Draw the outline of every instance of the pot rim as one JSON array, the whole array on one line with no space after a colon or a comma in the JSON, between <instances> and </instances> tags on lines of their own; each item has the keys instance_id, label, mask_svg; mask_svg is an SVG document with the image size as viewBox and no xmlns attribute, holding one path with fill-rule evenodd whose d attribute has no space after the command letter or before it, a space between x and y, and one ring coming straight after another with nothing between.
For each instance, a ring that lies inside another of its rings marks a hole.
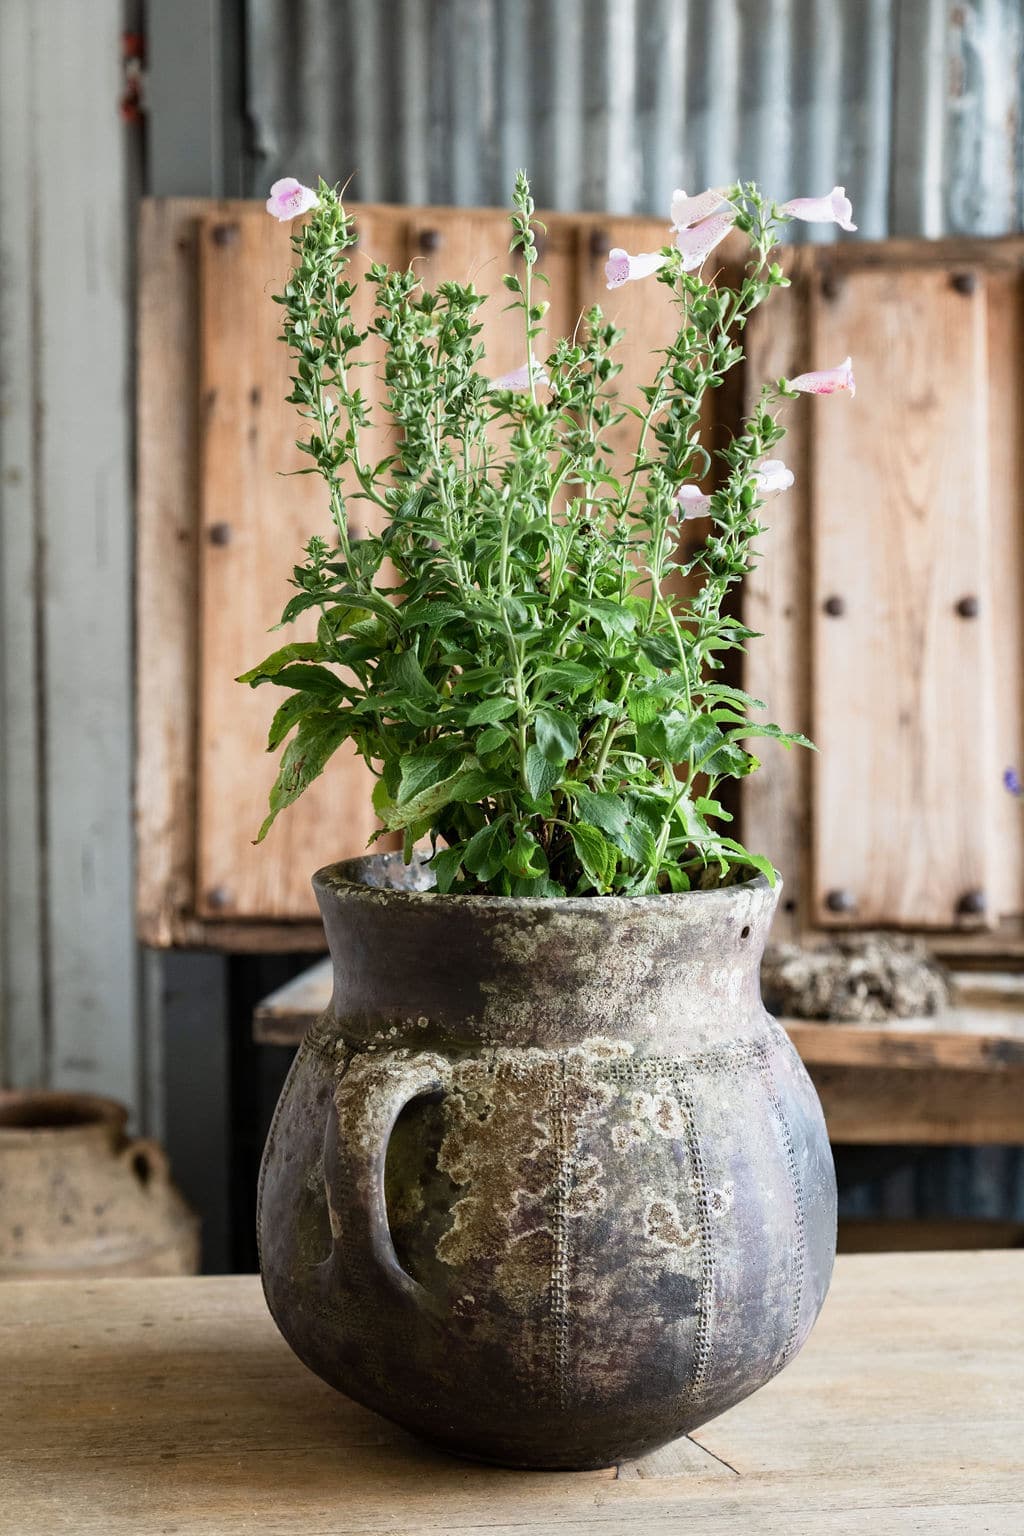
<instances>
[{"instance_id":1,"label":"pot rim","mask_svg":"<svg viewBox=\"0 0 1024 1536\"><path fill-rule=\"evenodd\" d=\"M479 912L556 912L571 914L602 912L623 915L640 910L692 909L695 902L715 902L727 908L740 897L769 892L777 897L785 887L778 872L774 887L760 871L748 879L726 887L632 896L612 895L598 896L522 897L456 893L440 894L433 889L414 889L371 883L357 877L362 870L423 869L427 861L423 854L416 854L411 865L406 865L400 852L361 855L321 867L312 876L314 891L365 899L368 904L424 909L442 904L452 909Z\"/></svg>"},{"instance_id":2,"label":"pot rim","mask_svg":"<svg viewBox=\"0 0 1024 1536\"><path fill-rule=\"evenodd\" d=\"M123 1134L129 1113L124 1105L113 1099L87 1092L41 1089L0 1089L0 1140L7 1144L17 1141L36 1142L41 1137L48 1138ZM52 1123L4 1122L3 1111L17 1106L42 1114L71 1110L73 1115L64 1121L56 1120Z\"/></svg>"}]
</instances>

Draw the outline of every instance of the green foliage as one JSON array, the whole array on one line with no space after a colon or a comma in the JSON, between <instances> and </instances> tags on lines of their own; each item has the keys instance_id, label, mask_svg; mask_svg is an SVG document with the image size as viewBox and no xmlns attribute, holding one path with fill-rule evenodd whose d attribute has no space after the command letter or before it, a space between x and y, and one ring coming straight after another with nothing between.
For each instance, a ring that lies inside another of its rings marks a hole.
<instances>
[{"instance_id":1,"label":"green foliage","mask_svg":"<svg viewBox=\"0 0 1024 1536\"><path fill-rule=\"evenodd\" d=\"M383 828L404 833L406 850L429 834L439 890L510 895L639 894L724 883L771 866L720 831L730 818L717 799L720 785L759 766L743 743L758 734L809 746L805 739L747 719L762 704L720 679L725 657L750 637L725 601L751 566L759 525L755 467L783 436L776 416L784 385L769 385L732 440L711 457L701 441L702 401L743 357L739 339L751 311L785 278L770 261L776 210L748 183L727 193L752 246L746 273L735 290L703 282L670 247L658 277L679 314L678 336L660 355L637 417L636 447L624 479L613 475L607 435L624 414L614 392L620 332L594 306L571 339L560 339L523 391L494 386L483 369L479 314L484 299L471 284L444 282L431 293L413 271L393 272L373 262L358 280L349 264L356 233L336 191L320 182L319 205L293 239L296 263L282 295L283 337L294 363L290 399L308 425L298 445L326 483L333 538L311 537L281 624L312 611L318 618L316 640L283 647L240 680L292 690L275 715L268 748L287 743L261 835L321 771L340 742L350 740L378 777L373 802ZM536 299L536 224L527 178L517 177L511 219L515 273L504 278L529 359L547 306ZM370 335L383 359L382 383L396 447L380 464L363 457L368 408L359 381ZM708 535L694 556L680 561L677 489L710 474L717 459ZM348 521L351 501L379 507L384 532L356 538ZM361 331L352 317L357 281L372 289L372 317ZM673 593L681 575L699 578L692 601Z\"/></svg>"}]
</instances>

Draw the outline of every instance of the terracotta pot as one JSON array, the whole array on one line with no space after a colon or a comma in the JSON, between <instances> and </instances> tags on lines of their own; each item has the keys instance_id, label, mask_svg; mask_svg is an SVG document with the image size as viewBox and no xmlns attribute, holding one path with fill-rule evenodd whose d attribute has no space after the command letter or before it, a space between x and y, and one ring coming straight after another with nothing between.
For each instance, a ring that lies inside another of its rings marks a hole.
<instances>
[{"instance_id":1,"label":"terracotta pot","mask_svg":"<svg viewBox=\"0 0 1024 1536\"><path fill-rule=\"evenodd\" d=\"M827 1292L835 1246L835 1179L818 1098L786 1034L762 1009L758 967L778 895L762 878L725 891L641 898L528 900L439 896L423 889L425 874L390 855L327 867L313 878L335 967L333 1006L305 1037L282 1094L263 1157L259 1218L263 1283L272 1314L296 1353L319 1375L360 1402L455 1451L516 1466L586 1468L644 1453L719 1414L776 1375L804 1343Z\"/></svg>"},{"instance_id":2,"label":"terracotta pot","mask_svg":"<svg viewBox=\"0 0 1024 1536\"><path fill-rule=\"evenodd\" d=\"M124 1132L128 1112L113 1100L85 1094L1 1091L0 1096L0 1279L178 1275L196 1273L199 1254L198 1222L171 1181L165 1154L154 1141L128 1139Z\"/></svg>"}]
</instances>

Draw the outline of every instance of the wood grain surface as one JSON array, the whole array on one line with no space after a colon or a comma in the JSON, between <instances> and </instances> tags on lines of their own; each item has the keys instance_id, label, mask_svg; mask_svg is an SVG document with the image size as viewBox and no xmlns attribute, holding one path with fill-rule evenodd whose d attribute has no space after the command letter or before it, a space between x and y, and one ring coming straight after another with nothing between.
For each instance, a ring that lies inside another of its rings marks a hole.
<instances>
[{"instance_id":1,"label":"wood grain surface","mask_svg":"<svg viewBox=\"0 0 1024 1536\"><path fill-rule=\"evenodd\" d=\"M768 1387L689 1437L643 1460L588 1474L511 1472L462 1462L430 1449L324 1386L292 1356L267 1315L256 1277L0 1286L0 1346L5 1370L0 1405L0 1536L69 1533L81 1536L416 1536L454 1532L492 1536L675 1536L691 1530L715 1536L1018 1536L1024 1525L1024 1255L1019 1252L841 1256L825 1311L802 1355Z\"/></svg>"}]
</instances>

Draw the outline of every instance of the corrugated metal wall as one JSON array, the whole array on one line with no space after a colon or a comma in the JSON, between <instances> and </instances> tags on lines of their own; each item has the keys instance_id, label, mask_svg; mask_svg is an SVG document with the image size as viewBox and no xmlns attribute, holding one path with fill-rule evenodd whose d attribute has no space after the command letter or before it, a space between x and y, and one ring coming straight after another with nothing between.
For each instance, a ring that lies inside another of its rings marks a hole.
<instances>
[{"instance_id":1,"label":"corrugated metal wall","mask_svg":"<svg viewBox=\"0 0 1024 1536\"><path fill-rule=\"evenodd\" d=\"M862 236L1013 233L1024 223L1024 136L1022 132L1023 0L607 0L247 0L248 193L255 196L280 174L351 181L358 200L471 205L505 204L517 166L528 167L540 206L654 214L665 211L669 193L752 177L781 199L847 185ZM846 1159L848 1215L972 1214L1024 1219L1024 1152L999 1148L894 1157L887 1173L876 1156ZM835 231L811 229L806 234L829 239Z\"/></svg>"},{"instance_id":2,"label":"corrugated metal wall","mask_svg":"<svg viewBox=\"0 0 1024 1536\"><path fill-rule=\"evenodd\" d=\"M470 205L504 204L517 166L529 168L538 204L553 208L658 214L674 186L695 189L752 176L780 198L823 191L838 180L851 192L862 236L1010 233L1022 225L1022 0L621 0L247 0L247 66L254 196L280 174L346 179L359 200Z\"/></svg>"}]
</instances>

